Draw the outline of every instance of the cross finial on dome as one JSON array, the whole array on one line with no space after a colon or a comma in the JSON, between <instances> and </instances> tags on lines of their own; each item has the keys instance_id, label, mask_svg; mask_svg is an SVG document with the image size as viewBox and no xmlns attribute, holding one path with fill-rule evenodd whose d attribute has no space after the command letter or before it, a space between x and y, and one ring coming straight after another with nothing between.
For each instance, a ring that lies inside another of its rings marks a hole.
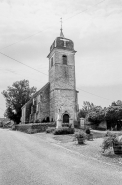
<instances>
[{"instance_id":1,"label":"cross finial on dome","mask_svg":"<svg viewBox=\"0 0 122 185\"><path fill-rule=\"evenodd\" d=\"M62 29L63 31L62 26L62 18L59 19L61 19L60 23L61 21L61 27L60 31L61 29L60 36L61 37L65 38L64 37L63 33Z\"/></svg>"}]
</instances>

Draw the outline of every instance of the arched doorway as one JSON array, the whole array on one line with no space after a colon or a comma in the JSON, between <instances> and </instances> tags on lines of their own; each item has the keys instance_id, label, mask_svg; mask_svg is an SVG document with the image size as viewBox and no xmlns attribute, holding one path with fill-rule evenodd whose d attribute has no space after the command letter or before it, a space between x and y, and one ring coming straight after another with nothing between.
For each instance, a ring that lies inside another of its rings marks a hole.
<instances>
[{"instance_id":1,"label":"arched doorway","mask_svg":"<svg viewBox=\"0 0 122 185\"><path fill-rule=\"evenodd\" d=\"M69 115L68 114L64 114L63 117L63 123L69 123Z\"/></svg>"}]
</instances>

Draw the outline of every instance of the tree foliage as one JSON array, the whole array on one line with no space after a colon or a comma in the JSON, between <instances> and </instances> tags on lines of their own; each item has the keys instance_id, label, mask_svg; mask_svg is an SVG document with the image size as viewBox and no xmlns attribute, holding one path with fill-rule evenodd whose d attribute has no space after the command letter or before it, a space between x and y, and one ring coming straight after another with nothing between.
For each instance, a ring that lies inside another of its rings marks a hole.
<instances>
[{"instance_id":1,"label":"tree foliage","mask_svg":"<svg viewBox=\"0 0 122 185\"><path fill-rule=\"evenodd\" d=\"M82 118L80 117L85 118L91 110L94 110L92 109L96 106L94 104L87 101L84 101L83 103L82 110L81 108L78 114L78 117L80 118Z\"/></svg>"},{"instance_id":2,"label":"tree foliage","mask_svg":"<svg viewBox=\"0 0 122 185\"><path fill-rule=\"evenodd\" d=\"M22 81L18 81L14 82L12 86L7 88L7 90L4 90L2 93L5 98L6 102L6 106L7 108L5 114L5 116L17 123L21 122L20 121L21 115L21 109L24 104L28 101L29 101L32 96L36 91L36 88L35 87L31 87L30 89L29 85L29 81L27 80L20 80Z\"/></svg>"},{"instance_id":3,"label":"tree foliage","mask_svg":"<svg viewBox=\"0 0 122 185\"><path fill-rule=\"evenodd\" d=\"M78 118L85 118L87 113L82 109L80 109L78 114Z\"/></svg>"},{"instance_id":4,"label":"tree foliage","mask_svg":"<svg viewBox=\"0 0 122 185\"><path fill-rule=\"evenodd\" d=\"M91 122L98 124L103 121L105 120L105 113L104 109L103 109L100 107L95 106L97 107L93 108L95 109L91 111L88 115L88 120Z\"/></svg>"},{"instance_id":5,"label":"tree foliage","mask_svg":"<svg viewBox=\"0 0 122 185\"><path fill-rule=\"evenodd\" d=\"M83 103L82 110L84 110L84 112L88 113L92 110L94 109L95 105L94 104L87 101L84 101Z\"/></svg>"},{"instance_id":6,"label":"tree foliage","mask_svg":"<svg viewBox=\"0 0 122 185\"><path fill-rule=\"evenodd\" d=\"M105 118L107 122L111 122L113 124L111 126L113 127L117 124L118 127L121 127L122 125L121 126L122 114L122 101L118 100L117 102L112 102L111 107L110 105L107 109L106 107L106 113Z\"/></svg>"},{"instance_id":7,"label":"tree foliage","mask_svg":"<svg viewBox=\"0 0 122 185\"><path fill-rule=\"evenodd\" d=\"M97 106L92 103L88 102L89 101L84 101L83 104L82 108L79 112L79 113L78 115L80 119L80 117L87 118L85 119L96 124L99 124L101 121L105 120L105 112L104 108L103 110L101 106Z\"/></svg>"},{"instance_id":8,"label":"tree foliage","mask_svg":"<svg viewBox=\"0 0 122 185\"><path fill-rule=\"evenodd\" d=\"M100 106L96 106L92 103L86 102L84 102L83 107L80 111L79 113L79 117L83 117L88 119L87 120L96 124L96 125L100 125L98 124L103 121L107 121L107 123L108 127L112 127L114 128L117 124L117 128L118 130L121 129L122 125L122 101L120 100L119 100L115 102L111 102L113 103L108 107L103 108Z\"/></svg>"}]
</instances>

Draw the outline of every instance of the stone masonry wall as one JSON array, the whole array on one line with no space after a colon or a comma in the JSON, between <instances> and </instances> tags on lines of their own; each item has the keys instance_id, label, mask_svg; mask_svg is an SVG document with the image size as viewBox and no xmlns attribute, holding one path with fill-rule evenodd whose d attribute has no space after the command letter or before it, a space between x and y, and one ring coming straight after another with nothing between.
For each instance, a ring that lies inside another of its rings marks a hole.
<instances>
[{"instance_id":1,"label":"stone masonry wall","mask_svg":"<svg viewBox=\"0 0 122 185\"><path fill-rule=\"evenodd\" d=\"M55 56L54 53L50 56L53 56L54 65L50 69L49 73L50 89L50 117L56 120L57 118L58 109L61 108L61 112L62 116L66 110L70 117L70 119L74 120L75 118L76 97L75 88L75 67L74 54L70 51L58 49L57 51L55 48ZM65 55L67 56L67 65L64 65L63 63L62 56Z\"/></svg>"},{"instance_id":2,"label":"stone masonry wall","mask_svg":"<svg viewBox=\"0 0 122 185\"><path fill-rule=\"evenodd\" d=\"M59 107L60 109L60 110L62 117L65 112L67 112L69 114L70 118L70 119L74 120L74 115L75 117L74 113L75 107L75 97L74 93L76 93L72 90L55 90L55 118L57 115Z\"/></svg>"},{"instance_id":3,"label":"stone masonry wall","mask_svg":"<svg viewBox=\"0 0 122 185\"><path fill-rule=\"evenodd\" d=\"M39 105L38 111L39 109L37 117L37 120L38 118L41 122L43 119L47 119L48 116L49 118L50 106L50 102L49 104L50 98L49 99L50 93L50 86L48 85L44 90L44 91L40 93L40 101L38 107Z\"/></svg>"},{"instance_id":4,"label":"stone masonry wall","mask_svg":"<svg viewBox=\"0 0 122 185\"><path fill-rule=\"evenodd\" d=\"M75 67L74 54L69 51L67 51L59 49L57 51L55 48L55 55L54 53L50 56L53 57L54 64L51 69L51 67L50 66L49 73L50 90L50 91L54 90L56 88L61 88L65 89L63 88L70 89L75 89ZM65 54L67 57L67 65L63 65L62 56Z\"/></svg>"},{"instance_id":5,"label":"stone masonry wall","mask_svg":"<svg viewBox=\"0 0 122 185\"><path fill-rule=\"evenodd\" d=\"M26 111L26 107L23 107L22 109L22 113L21 122L25 123L25 119Z\"/></svg>"},{"instance_id":6,"label":"stone masonry wall","mask_svg":"<svg viewBox=\"0 0 122 185\"><path fill-rule=\"evenodd\" d=\"M74 66L62 65L56 65L55 69L56 68L55 76L56 74L55 83L55 88L66 89L73 89L71 90L75 89L75 70Z\"/></svg>"},{"instance_id":7,"label":"stone masonry wall","mask_svg":"<svg viewBox=\"0 0 122 185\"><path fill-rule=\"evenodd\" d=\"M50 94L50 119L52 122L52 118L54 122L56 120L55 117L55 98L54 91L51 91Z\"/></svg>"},{"instance_id":8,"label":"stone masonry wall","mask_svg":"<svg viewBox=\"0 0 122 185\"><path fill-rule=\"evenodd\" d=\"M40 122L44 119L47 120L45 119L49 118L50 108L50 84L48 84L50 83L46 84L46 86L45 86L38 92L34 95L34 97L29 100L31 101L28 101L22 109L22 123L37 122L37 121Z\"/></svg>"}]
</instances>

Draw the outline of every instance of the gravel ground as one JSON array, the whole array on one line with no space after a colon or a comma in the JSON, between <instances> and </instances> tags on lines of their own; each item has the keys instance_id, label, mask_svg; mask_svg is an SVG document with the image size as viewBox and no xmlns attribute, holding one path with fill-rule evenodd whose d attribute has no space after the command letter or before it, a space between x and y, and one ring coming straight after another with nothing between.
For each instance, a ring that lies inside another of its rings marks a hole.
<instances>
[{"instance_id":1,"label":"gravel ground","mask_svg":"<svg viewBox=\"0 0 122 185\"><path fill-rule=\"evenodd\" d=\"M41 133L41 134L38 135L44 138L44 139L58 144L69 149L84 155L84 156L91 157L104 162L111 164L117 165L118 167L122 167L122 156L116 155L114 154L113 150L112 150L106 151L103 155L101 146L102 144L103 138L97 138L92 141L86 141L84 145L78 145L76 140L75 142L74 140L74 136L72 135L57 135Z\"/></svg>"},{"instance_id":2,"label":"gravel ground","mask_svg":"<svg viewBox=\"0 0 122 185\"><path fill-rule=\"evenodd\" d=\"M63 143L63 145L69 149L76 151L86 156L95 158L96 159L103 161L107 163L118 165L122 167L122 156L115 155L113 151L114 150L110 150L106 151L103 155L101 146L103 139L101 138L97 138L99 139L94 139L94 141L85 141L87 142L83 145L79 145L78 146L77 141L73 142Z\"/></svg>"},{"instance_id":3,"label":"gravel ground","mask_svg":"<svg viewBox=\"0 0 122 185\"><path fill-rule=\"evenodd\" d=\"M64 146L63 147L60 145L60 141L53 139L54 135L49 135L44 133L36 134L27 134L22 132L6 130L7 129L0 129L0 185L82 185L80 184L87 185L122 185L122 170L112 165L108 165L89 158L82 155L79 155L73 151L69 150ZM68 144L74 138L70 136ZM66 136L62 136L63 139L66 139Z\"/></svg>"}]
</instances>

